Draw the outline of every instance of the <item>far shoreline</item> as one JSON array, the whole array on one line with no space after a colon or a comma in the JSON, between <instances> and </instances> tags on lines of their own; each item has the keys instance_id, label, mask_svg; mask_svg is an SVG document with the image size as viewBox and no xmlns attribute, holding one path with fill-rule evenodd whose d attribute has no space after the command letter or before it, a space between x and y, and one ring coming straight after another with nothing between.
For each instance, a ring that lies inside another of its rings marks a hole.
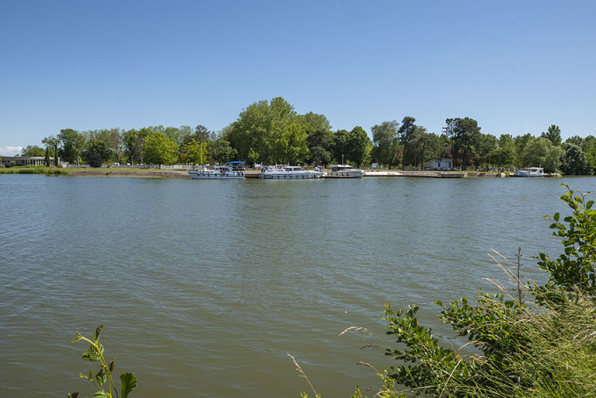
<instances>
[{"instance_id":1,"label":"far shoreline","mask_svg":"<svg viewBox=\"0 0 596 398\"><path fill-rule=\"evenodd\" d=\"M127 168L57 168L53 167L49 168L45 167L11 167L13 168L0 169L0 175L5 174L43 174L51 176L96 177L121 177L144 178L168 178L191 179L186 170L135 169ZM364 177L376 177L380 178L405 177L434 178L504 178L515 177L513 172L482 172L468 171L464 172L456 171L439 171L365 170ZM246 170L246 178L255 179L259 177L260 171L256 170ZM561 174L555 173L545 174L545 177L563 177ZM323 176L323 178L332 178L329 176Z\"/></svg>"}]
</instances>

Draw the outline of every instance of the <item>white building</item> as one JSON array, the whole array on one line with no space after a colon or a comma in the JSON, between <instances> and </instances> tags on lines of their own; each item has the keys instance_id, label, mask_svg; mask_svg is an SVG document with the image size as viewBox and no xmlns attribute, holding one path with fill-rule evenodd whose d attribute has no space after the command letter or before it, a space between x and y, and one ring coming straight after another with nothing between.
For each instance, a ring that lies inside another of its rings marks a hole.
<instances>
[{"instance_id":1,"label":"white building","mask_svg":"<svg viewBox=\"0 0 596 398\"><path fill-rule=\"evenodd\" d=\"M34 166L45 165L45 157L16 156L14 157L2 156L0 163L5 165L26 166ZM50 161L53 166L54 163L54 157L50 157Z\"/></svg>"},{"instance_id":2,"label":"white building","mask_svg":"<svg viewBox=\"0 0 596 398\"><path fill-rule=\"evenodd\" d=\"M425 163L425 167L426 169L437 170L453 170L454 168L453 163L453 159L451 158L445 158L441 159L434 159L430 160Z\"/></svg>"}]
</instances>

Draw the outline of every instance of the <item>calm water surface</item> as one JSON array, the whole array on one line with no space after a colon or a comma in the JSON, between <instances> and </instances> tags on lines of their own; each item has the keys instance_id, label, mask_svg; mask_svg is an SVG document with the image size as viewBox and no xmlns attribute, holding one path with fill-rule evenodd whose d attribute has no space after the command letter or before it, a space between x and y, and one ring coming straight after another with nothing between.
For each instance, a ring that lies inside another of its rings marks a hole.
<instances>
[{"instance_id":1,"label":"calm water surface","mask_svg":"<svg viewBox=\"0 0 596 398\"><path fill-rule=\"evenodd\" d=\"M474 294L479 287L492 290L485 278L505 279L488 254L493 249L512 258L521 245L526 276L540 281L544 276L536 270L531 256L541 251L557 255L559 246L541 215L567 210L558 199L564 191L561 182L586 191L596 191L596 178L534 179L453 179L369 178L356 180L281 181L205 181L0 175L0 397L66 396L67 392L80 391L89 396L95 391L76 375L89 372L92 364L81 359L84 343L70 344L76 330L88 336L98 324L105 324L103 339L109 357L116 357L116 372L133 371L139 378L136 397L294 397L309 387L298 375L286 353L294 354L317 389L325 397L348 397L356 385L376 388L379 383L372 370L355 364L362 359L380 368L389 364L380 351L360 350L362 344L372 342L354 334L337 335L348 326L365 326L384 339L384 324L380 319L386 301L399 308L417 302L423 322L449 341L448 329L436 322L434 300L448 301Z\"/></svg>"}]
</instances>

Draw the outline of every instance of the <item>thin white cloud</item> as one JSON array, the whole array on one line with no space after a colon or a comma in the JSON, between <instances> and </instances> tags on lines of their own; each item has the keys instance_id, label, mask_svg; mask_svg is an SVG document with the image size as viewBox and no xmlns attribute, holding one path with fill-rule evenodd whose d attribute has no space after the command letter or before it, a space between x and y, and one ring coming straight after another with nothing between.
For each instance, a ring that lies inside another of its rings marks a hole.
<instances>
[{"instance_id":1,"label":"thin white cloud","mask_svg":"<svg viewBox=\"0 0 596 398\"><path fill-rule=\"evenodd\" d=\"M15 156L16 154L20 154L23 147L19 146L7 146L3 147L0 147L0 156Z\"/></svg>"}]
</instances>

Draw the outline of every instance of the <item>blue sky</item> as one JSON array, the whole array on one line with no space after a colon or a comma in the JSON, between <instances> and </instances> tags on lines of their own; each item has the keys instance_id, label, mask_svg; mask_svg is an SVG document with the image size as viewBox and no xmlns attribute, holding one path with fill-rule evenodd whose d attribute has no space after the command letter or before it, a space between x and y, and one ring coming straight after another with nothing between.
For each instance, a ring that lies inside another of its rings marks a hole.
<instances>
[{"instance_id":1,"label":"blue sky","mask_svg":"<svg viewBox=\"0 0 596 398\"><path fill-rule=\"evenodd\" d=\"M539 134L552 124L561 126L563 137L596 135L596 1L383 1L325 0L277 1L122 0L116 1L0 0L0 155L12 155L19 146L40 145L43 138L69 127L80 131L117 127L128 129L154 125L174 126L202 124L216 132L236 120L240 112L253 102L282 96L300 113L313 112L326 115L335 130L363 126L368 133L372 125L410 115L431 132L440 133L446 118L469 116L477 120L485 134Z\"/></svg>"}]
</instances>

